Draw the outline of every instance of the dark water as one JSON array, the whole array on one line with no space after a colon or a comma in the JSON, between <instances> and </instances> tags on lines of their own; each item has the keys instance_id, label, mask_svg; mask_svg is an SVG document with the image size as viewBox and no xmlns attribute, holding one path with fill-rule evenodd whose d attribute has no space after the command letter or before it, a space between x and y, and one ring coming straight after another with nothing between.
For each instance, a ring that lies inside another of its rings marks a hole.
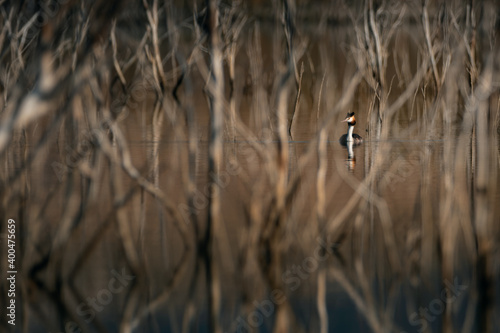
<instances>
[{"instance_id":1,"label":"dark water","mask_svg":"<svg viewBox=\"0 0 500 333\"><path fill-rule=\"evenodd\" d=\"M473 265L467 260L467 247L458 246L455 250L459 267L451 278L441 276L439 245L430 245L429 256L421 246L426 217L433 224L453 222L443 220L443 173L446 144L455 145L452 139L431 140L393 139L382 141L368 140L351 150L340 145L336 139L342 128L334 131L326 145L326 215L330 224L342 213L346 216L341 228L327 237L327 247L311 229L315 224L315 179L317 172L316 157L303 166L298 162L306 153L312 140L293 140L288 143L290 151L290 179L301 174L299 189L290 204L285 230L287 241L282 276L284 290L279 290L277 299L255 271L241 266L241 250L250 229L248 205L266 192L263 166L247 153L250 142L244 140L226 141L221 185L225 229L222 234L218 256L221 267L222 296L221 321L224 332L271 331L279 300L287 299L292 309L295 331L318 332L319 324L316 303L318 265L324 257L327 276L326 301L329 331L372 331L377 323L386 330L401 332L418 332L427 328L440 332L445 324L445 311L452 311L449 326L460 327L466 324L468 304L477 304ZM137 297L138 315L133 323L133 331L186 331L208 332L209 312L204 262L197 260L191 243L188 248L168 215L154 199L139 190L122 207L130 230L121 230L109 202L108 176L105 170L98 183L79 190L92 193L83 213L83 218L72 234L62 253L57 253L57 262L38 272L19 270L18 285L24 290L18 304L23 304L18 318L25 318L29 332L60 332L63 324L66 332L77 332L79 326L92 330L117 331L131 297ZM31 189L28 205L36 207L20 216L15 211L9 212L18 222L20 241L26 247L19 260L28 266L48 254L35 248L36 240L55 244L66 202L64 188L42 187L40 182L57 183L54 171L41 164L30 169ZM188 149L186 141L163 138L157 141L130 140L132 161L148 161L156 149L159 158L158 185L182 212L182 173L176 158ZM207 213L207 143L201 139L196 159L197 217L201 225ZM360 185L370 173L377 157L383 158L381 172L376 172L377 186L362 190L358 201L348 208ZM131 232L140 270L132 271L121 236L121 232ZM22 279L35 277L48 281L51 274L61 275L65 287L47 286L39 287ZM57 191L45 208L35 204L51 191ZM395 243L389 248L383 223L388 223ZM140 125L131 121L130 133L140 132ZM131 181L122 175L125 191L133 186ZM253 311L241 312L246 302L254 305ZM477 320L473 320L472 331L480 331ZM396 268L391 266L392 257L402 266ZM467 182L473 182L473 170L469 170ZM58 313L63 321L53 321L54 313ZM328 235L328 223L319 231ZM274 141L256 141L260 144L273 145ZM365 316L376 316L371 325ZM191 230L190 222L184 214L186 226ZM498 220L499 212L496 206L493 215ZM320 257L318 249L329 249ZM71 317L62 316L66 311L72 313ZM185 323L189 310L191 318ZM107 168L102 160L100 168Z\"/></svg>"}]
</instances>

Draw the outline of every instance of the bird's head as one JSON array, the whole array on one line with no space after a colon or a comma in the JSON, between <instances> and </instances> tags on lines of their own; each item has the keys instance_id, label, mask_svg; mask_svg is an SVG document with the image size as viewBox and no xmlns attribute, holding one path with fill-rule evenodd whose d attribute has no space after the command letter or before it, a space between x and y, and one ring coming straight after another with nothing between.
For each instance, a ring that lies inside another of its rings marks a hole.
<instances>
[{"instance_id":1,"label":"bird's head","mask_svg":"<svg viewBox=\"0 0 500 333\"><path fill-rule=\"evenodd\" d=\"M354 112L350 112L349 114L348 112L346 118L341 122L346 122L350 125L352 125L352 126L356 124L356 120L354 114Z\"/></svg>"}]
</instances>

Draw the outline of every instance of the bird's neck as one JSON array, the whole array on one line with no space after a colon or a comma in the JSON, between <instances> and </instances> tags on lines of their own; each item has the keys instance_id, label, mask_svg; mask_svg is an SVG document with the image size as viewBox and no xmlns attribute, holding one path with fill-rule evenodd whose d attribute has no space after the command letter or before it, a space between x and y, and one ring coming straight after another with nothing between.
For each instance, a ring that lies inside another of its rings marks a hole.
<instances>
[{"instance_id":1,"label":"bird's neck","mask_svg":"<svg viewBox=\"0 0 500 333\"><path fill-rule=\"evenodd\" d=\"M354 127L353 125L349 125L348 128L347 139L348 143L349 141L353 141L353 133Z\"/></svg>"}]
</instances>

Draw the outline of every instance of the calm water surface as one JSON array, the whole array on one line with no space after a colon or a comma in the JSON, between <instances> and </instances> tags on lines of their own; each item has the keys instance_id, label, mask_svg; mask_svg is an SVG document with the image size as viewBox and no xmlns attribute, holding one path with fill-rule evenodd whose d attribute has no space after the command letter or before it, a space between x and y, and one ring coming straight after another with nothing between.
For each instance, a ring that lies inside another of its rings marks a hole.
<instances>
[{"instance_id":1,"label":"calm water surface","mask_svg":"<svg viewBox=\"0 0 500 333\"><path fill-rule=\"evenodd\" d=\"M330 136L326 145L325 207L327 222L319 228L322 235L339 214L346 214L342 226L322 242L311 229L315 224L317 153L304 164L299 162L316 143L307 139L309 124L300 132L302 123L297 123L298 138L289 140L289 181L300 175L298 187L289 204L285 230L287 242L283 257L281 297L289 302L297 331L318 331L317 295L318 249L322 249L327 275L326 302L330 332L373 330L365 317L375 312L383 325L395 331L417 332L426 327L439 331L446 325L457 327L464 325L467 304L476 297L472 265L466 261L460 265L451 279L442 276L438 245L430 245L430 254L419 248L428 217L431 226L442 224L443 190L443 170L446 166L445 144L456 145L446 140L369 140L351 149L340 145L337 139L344 129L341 123ZM135 192L122 207L130 230L126 231L117 221L110 205L109 175L104 171L100 182L89 187L82 183L80 191L92 193L82 218L64 252L58 255L57 266L39 272L37 267L22 273L22 277L50 281L46 274L62 274L65 286L59 300L56 286L19 281L20 288L27 288L21 299L31 310L20 309L21 318L34 311L37 315L27 317L29 332L61 331L60 327L86 327L93 331L117 331L131 297L136 297L140 315L134 323L136 331L178 332L189 327L189 331L207 332L209 313L205 263L196 258L192 242L183 239L178 228L171 223L171 216L142 191ZM225 225L217 258L221 269L222 296L221 321L224 332L269 331L275 319L277 304L267 281L258 275L258 268L242 267L242 253L251 228L252 205L266 192L266 170L263 162L250 153L248 140L225 141L221 181L222 195L222 218ZM151 161L158 155L158 169L138 166L183 212L183 174L179 160L188 149L187 141L162 136L159 140L148 140L149 133L145 133L146 140L129 140L132 161ZM43 222L32 218L20 223L21 243L55 241L60 230L56 222L62 217L65 188L41 187L47 177L57 182L54 172L42 165L33 165L30 177L33 203L48 191L57 191L44 208L34 204L34 215L42 214ZM195 160L196 176L196 218L202 228L207 214L207 142L201 138ZM139 270L133 271L121 238L122 232L130 232L136 252ZM26 266L40 260L49 254L26 244L21 257ZM43 318L53 312L70 314L61 323ZM466 183L472 184L474 173L469 160L465 165ZM444 323L445 304L453 309L452 323ZM395 243L389 247L384 223L389 223ZM131 189L134 183L122 174L124 190ZM131 120L129 133L137 133L142 130ZM389 262L393 256L402 265L396 269ZM375 181L360 189L367 177L374 177ZM193 230L188 215L183 215L188 230ZM260 145L274 145L275 141L256 140ZM458 249L456 256L468 256ZM104 160L96 162L106 169ZM371 171L377 162L379 171ZM247 304L255 306L250 312ZM500 216L497 207L494 216Z\"/></svg>"}]
</instances>

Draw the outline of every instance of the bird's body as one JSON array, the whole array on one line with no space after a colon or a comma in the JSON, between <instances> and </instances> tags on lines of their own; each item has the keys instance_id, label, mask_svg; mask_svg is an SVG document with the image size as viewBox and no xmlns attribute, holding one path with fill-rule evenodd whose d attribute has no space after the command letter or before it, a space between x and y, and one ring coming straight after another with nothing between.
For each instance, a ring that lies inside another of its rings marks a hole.
<instances>
[{"instance_id":1,"label":"bird's body","mask_svg":"<svg viewBox=\"0 0 500 333\"><path fill-rule=\"evenodd\" d=\"M347 122L348 126L348 130L347 134L342 135L339 140L342 145L346 145L350 142L351 142L355 145L361 144L363 140L362 137L357 134L353 134L354 126L356 122L353 111L352 113L348 113L346 117L342 122Z\"/></svg>"}]
</instances>

